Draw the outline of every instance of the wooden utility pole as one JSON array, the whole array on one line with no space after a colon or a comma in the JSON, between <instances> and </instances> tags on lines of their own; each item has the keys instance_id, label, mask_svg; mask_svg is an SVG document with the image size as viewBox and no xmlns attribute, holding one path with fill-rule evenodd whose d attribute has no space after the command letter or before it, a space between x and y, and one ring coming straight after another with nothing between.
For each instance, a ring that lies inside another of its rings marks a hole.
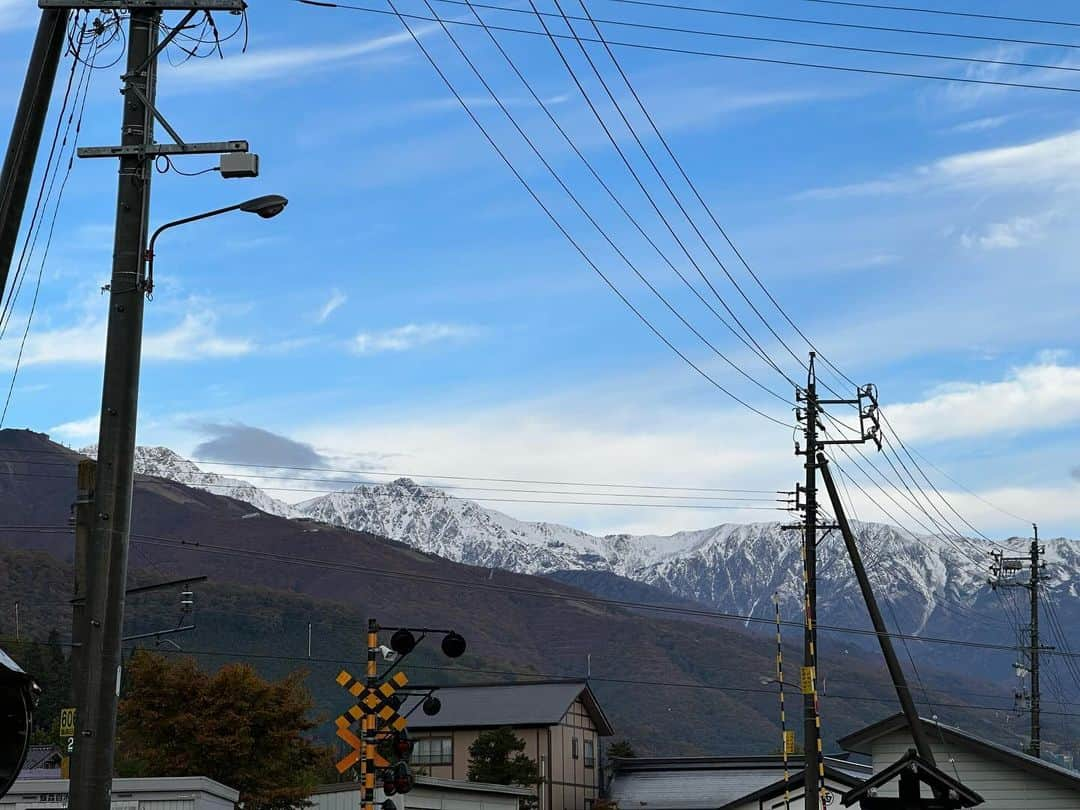
<instances>
[{"instance_id":1,"label":"wooden utility pole","mask_svg":"<svg viewBox=\"0 0 1080 810\"><path fill-rule=\"evenodd\" d=\"M39 25L24 82L0 176L0 295L4 291L17 242L25 206L59 62L62 55L70 12L67 8L42 9Z\"/></svg>"},{"instance_id":2,"label":"wooden utility pole","mask_svg":"<svg viewBox=\"0 0 1080 810\"><path fill-rule=\"evenodd\" d=\"M128 40L129 46L124 80L121 147L136 147L119 156L119 176L112 274L109 292L109 314L93 511L94 525L87 561L83 701L78 707L76 739L69 802L72 810L109 810L115 753L116 718L121 682L121 647L133 489L137 407L145 294L143 280L153 158L146 153L153 143L153 102L156 76L155 53L161 12L136 6L129 10Z\"/></svg>"}]
</instances>

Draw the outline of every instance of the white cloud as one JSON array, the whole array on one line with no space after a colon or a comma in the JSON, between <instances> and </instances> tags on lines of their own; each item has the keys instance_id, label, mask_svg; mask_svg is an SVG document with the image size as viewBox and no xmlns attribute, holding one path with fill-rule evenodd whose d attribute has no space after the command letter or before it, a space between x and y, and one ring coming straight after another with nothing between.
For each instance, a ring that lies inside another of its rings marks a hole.
<instances>
[{"instance_id":1,"label":"white cloud","mask_svg":"<svg viewBox=\"0 0 1080 810\"><path fill-rule=\"evenodd\" d=\"M193 82L209 84L217 83L263 81L307 71L334 69L345 61L382 54L413 42L413 38L407 31L344 43L260 49L253 47L243 54L231 53L226 60L191 60L174 69L176 77L182 79L177 86ZM435 30L436 26L413 26L416 35L421 37Z\"/></svg>"},{"instance_id":2,"label":"white cloud","mask_svg":"<svg viewBox=\"0 0 1080 810\"><path fill-rule=\"evenodd\" d=\"M1015 434L1056 427L1080 421L1080 366L1069 366L1048 362L1016 368L1007 379L991 382L960 382L941 387L924 401L890 406L887 410L889 419L903 439L930 441L976 437L1000 433Z\"/></svg>"},{"instance_id":3,"label":"white cloud","mask_svg":"<svg viewBox=\"0 0 1080 810\"><path fill-rule=\"evenodd\" d=\"M251 341L243 338L228 337L218 334L214 316L207 312L187 313L176 325L159 332L147 334L143 341L143 359L147 361L186 361L204 359L210 357L230 357L250 353L255 347ZM104 362L106 334L106 321L102 318L88 318L70 326L40 330L31 328L21 362L23 368L39 365L96 365ZM0 367L13 368L18 355L18 341L8 339L0 347Z\"/></svg>"},{"instance_id":4,"label":"white cloud","mask_svg":"<svg viewBox=\"0 0 1080 810\"><path fill-rule=\"evenodd\" d=\"M344 304L347 300L347 296L340 291L335 289L331 293L329 298L322 306L316 316L317 323L324 323L330 316L334 312Z\"/></svg>"},{"instance_id":5,"label":"white cloud","mask_svg":"<svg viewBox=\"0 0 1080 810\"><path fill-rule=\"evenodd\" d=\"M19 27L28 24L37 10L36 3L27 2L27 0L0 0L0 30Z\"/></svg>"},{"instance_id":6,"label":"white cloud","mask_svg":"<svg viewBox=\"0 0 1080 810\"><path fill-rule=\"evenodd\" d=\"M958 153L918 167L910 171L868 181L841 186L812 189L798 194L800 198L831 199L915 192L933 188L975 188L1031 187L1050 190L1076 187L1080 173L1080 129L1023 144Z\"/></svg>"},{"instance_id":7,"label":"white cloud","mask_svg":"<svg viewBox=\"0 0 1080 810\"><path fill-rule=\"evenodd\" d=\"M406 351L424 346L438 343L457 342L475 337L480 331L477 327L465 325L438 323L408 324L390 329L376 332L361 332L353 339L352 348L358 354L371 354Z\"/></svg>"},{"instance_id":8,"label":"white cloud","mask_svg":"<svg viewBox=\"0 0 1080 810\"><path fill-rule=\"evenodd\" d=\"M992 223L977 231L966 230L960 236L961 244L966 248L978 248L983 250L1012 249L1040 241L1045 237L1045 226L1053 214L1038 216L1020 216L1004 222Z\"/></svg>"},{"instance_id":9,"label":"white cloud","mask_svg":"<svg viewBox=\"0 0 1080 810\"><path fill-rule=\"evenodd\" d=\"M947 128L943 131L952 134L960 134L985 131L997 128L1001 126L1013 118L1015 116L1009 115L1000 115L978 118L960 123Z\"/></svg>"},{"instance_id":10,"label":"white cloud","mask_svg":"<svg viewBox=\"0 0 1080 810\"><path fill-rule=\"evenodd\" d=\"M90 440L95 439L99 433L100 414L94 414L83 419L66 422L49 428L47 432L51 435L59 436L64 439L68 439L73 441Z\"/></svg>"}]
</instances>

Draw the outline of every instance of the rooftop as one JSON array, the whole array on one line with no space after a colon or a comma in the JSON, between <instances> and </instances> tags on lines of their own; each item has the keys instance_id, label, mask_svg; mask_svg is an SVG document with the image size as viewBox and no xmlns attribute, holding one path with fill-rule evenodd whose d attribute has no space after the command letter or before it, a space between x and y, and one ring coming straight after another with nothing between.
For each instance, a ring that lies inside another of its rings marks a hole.
<instances>
[{"instance_id":1,"label":"rooftop","mask_svg":"<svg viewBox=\"0 0 1080 810\"><path fill-rule=\"evenodd\" d=\"M587 683L583 681L545 681L476 686L440 686L436 693L442 704L441 711L433 717L417 710L409 716L409 726L413 729L522 727L555 725L559 723L575 700L580 697L602 736L609 736L615 732ZM400 712L404 714L414 708L421 698L407 699Z\"/></svg>"}]
</instances>

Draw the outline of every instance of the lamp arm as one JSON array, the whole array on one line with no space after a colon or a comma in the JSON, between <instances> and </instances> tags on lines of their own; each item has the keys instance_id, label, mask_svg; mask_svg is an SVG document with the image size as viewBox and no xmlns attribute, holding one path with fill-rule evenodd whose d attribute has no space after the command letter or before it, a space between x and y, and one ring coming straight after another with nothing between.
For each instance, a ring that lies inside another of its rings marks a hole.
<instances>
[{"instance_id":1,"label":"lamp arm","mask_svg":"<svg viewBox=\"0 0 1080 810\"><path fill-rule=\"evenodd\" d=\"M154 245L159 235L166 230L182 225L241 209L243 203L217 209L169 222L160 226L153 232L145 252L144 258L146 265L146 273L144 283L144 288L147 295L151 295L153 290Z\"/></svg>"}]
</instances>

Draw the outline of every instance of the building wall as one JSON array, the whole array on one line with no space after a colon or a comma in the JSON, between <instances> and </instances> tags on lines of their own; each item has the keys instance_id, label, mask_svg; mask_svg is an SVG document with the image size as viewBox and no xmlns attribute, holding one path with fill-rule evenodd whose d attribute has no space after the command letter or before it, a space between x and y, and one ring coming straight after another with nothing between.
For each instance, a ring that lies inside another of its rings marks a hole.
<instances>
[{"instance_id":1,"label":"building wall","mask_svg":"<svg viewBox=\"0 0 1080 810\"><path fill-rule=\"evenodd\" d=\"M165 777L160 779L146 778L121 778L113 780L111 810L233 810L239 794L234 790L204 777ZM69 781L64 779L17 780L7 795L0 797L0 810L62 810L68 806Z\"/></svg>"},{"instance_id":2,"label":"building wall","mask_svg":"<svg viewBox=\"0 0 1080 810\"><path fill-rule=\"evenodd\" d=\"M485 792L456 789L449 790L435 786L418 785L407 794L394 796L393 800L399 810L518 810L519 802L517 797ZM360 789L328 792L314 795L309 799L313 804L311 810L356 810L361 806L362 796ZM381 790L376 790L376 808L386 799Z\"/></svg>"},{"instance_id":3,"label":"building wall","mask_svg":"<svg viewBox=\"0 0 1080 810\"><path fill-rule=\"evenodd\" d=\"M930 741L938 767L980 794L985 801L979 810L1075 810L1080 807L1080 792L1048 781L1028 771L982 755L970 749L943 742L939 739ZM911 737L905 732L897 732L882 737L873 743L872 752L874 773L878 773L902 757L913 744ZM883 791L881 795L896 795L894 783L890 794Z\"/></svg>"},{"instance_id":4,"label":"building wall","mask_svg":"<svg viewBox=\"0 0 1080 810\"><path fill-rule=\"evenodd\" d=\"M537 789L538 810L589 810L597 797L600 777L600 747L596 727L581 701L576 699L558 725L547 727L514 728L514 733L525 742L524 754L538 763L543 782ZM434 777L466 780L469 766L469 748L481 732L477 729L462 729L448 730L425 729L410 732L413 739L448 737L452 739L452 765L424 765L415 762L417 768ZM585 768L585 741L591 742L594 755L593 767ZM576 738L577 757L574 756Z\"/></svg>"}]
</instances>

